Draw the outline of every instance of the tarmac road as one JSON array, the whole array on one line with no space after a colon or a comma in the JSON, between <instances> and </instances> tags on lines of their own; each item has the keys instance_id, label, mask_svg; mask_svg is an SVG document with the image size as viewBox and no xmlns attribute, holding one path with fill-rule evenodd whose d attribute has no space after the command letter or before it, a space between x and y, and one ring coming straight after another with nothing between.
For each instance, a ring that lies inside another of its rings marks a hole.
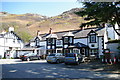
<instances>
[{"instance_id":1,"label":"tarmac road","mask_svg":"<svg viewBox=\"0 0 120 80\"><path fill-rule=\"evenodd\" d=\"M6 62L2 64L2 77L3 79L8 78L15 78L13 79L17 78L21 79L25 78L29 79L33 78L42 79L48 79L53 80L51 79L55 80L56 78L59 79L86 79L84 80L89 79L87 80L95 79L99 79L101 80L106 79L110 80L111 78L111 80L116 79L120 79L120 74L112 73L110 73L105 71L104 72L102 68L95 68L91 69L90 67L87 67L87 65L91 66L88 64L83 63L79 65L65 65L64 63L56 64L50 64L48 63L44 60L37 60L35 61L31 61L27 62L29 61L19 62L11 62L11 63L6 61ZM92 66L94 66L93 64Z\"/></svg>"}]
</instances>

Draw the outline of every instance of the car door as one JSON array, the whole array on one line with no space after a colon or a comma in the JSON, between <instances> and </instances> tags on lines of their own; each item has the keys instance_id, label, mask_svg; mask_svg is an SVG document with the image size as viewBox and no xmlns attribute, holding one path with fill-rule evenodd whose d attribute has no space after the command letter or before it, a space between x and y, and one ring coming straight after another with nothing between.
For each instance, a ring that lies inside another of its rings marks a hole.
<instances>
[{"instance_id":1,"label":"car door","mask_svg":"<svg viewBox=\"0 0 120 80\"><path fill-rule=\"evenodd\" d=\"M62 54L59 54L60 61L63 62L64 58Z\"/></svg>"},{"instance_id":2,"label":"car door","mask_svg":"<svg viewBox=\"0 0 120 80\"><path fill-rule=\"evenodd\" d=\"M38 59L37 56L38 55L34 53L33 56L34 59Z\"/></svg>"},{"instance_id":3,"label":"car door","mask_svg":"<svg viewBox=\"0 0 120 80\"><path fill-rule=\"evenodd\" d=\"M32 54L30 56L33 61L34 58L34 53L30 53Z\"/></svg>"}]
</instances>

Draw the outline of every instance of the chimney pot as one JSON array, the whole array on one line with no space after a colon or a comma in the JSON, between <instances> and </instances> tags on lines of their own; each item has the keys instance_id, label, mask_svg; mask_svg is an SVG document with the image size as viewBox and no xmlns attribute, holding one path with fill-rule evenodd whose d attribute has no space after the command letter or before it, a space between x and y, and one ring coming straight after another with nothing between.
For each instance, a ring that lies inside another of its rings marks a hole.
<instances>
[{"instance_id":1,"label":"chimney pot","mask_svg":"<svg viewBox=\"0 0 120 80\"><path fill-rule=\"evenodd\" d=\"M50 28L49 33L50 34L52 34L52 28Z\"/></svg>"}]
</instances>

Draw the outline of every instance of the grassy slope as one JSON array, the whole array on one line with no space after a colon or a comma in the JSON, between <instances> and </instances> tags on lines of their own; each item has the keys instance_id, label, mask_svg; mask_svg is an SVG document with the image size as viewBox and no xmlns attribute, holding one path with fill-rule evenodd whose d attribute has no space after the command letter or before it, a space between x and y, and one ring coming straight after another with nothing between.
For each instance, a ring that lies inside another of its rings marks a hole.
<instances>
[{"instance_id":1,"label":"grassy slope","mask_svg":"<svg viewBox=\"0 0 120 80\"><path fill-rule=\"evenodd\" d=\"M80 24L85 21L83 20L84 19L74 14L75 11L80 9L78 9L77 7L77 9L73 9L69 11L67 11L60 15L52 17L46 18L48 17L38 15L36 14L28 14L30 13L18 15L14 14L2 14L2 20L0 20L0 23L2 23L2 25L0 25L0 31L4 30L2 29L8 30L8 26L9 27L11 26L15 28L15 32L25 41L27 41L34 37L35 35L36 37L37 30L40 30L42 34L43 33L47 33L49 32L49 28L52 28L53 30L53 32L64 31L68 30L72 30L79 29Z\"/></svg>"}]
</instances>

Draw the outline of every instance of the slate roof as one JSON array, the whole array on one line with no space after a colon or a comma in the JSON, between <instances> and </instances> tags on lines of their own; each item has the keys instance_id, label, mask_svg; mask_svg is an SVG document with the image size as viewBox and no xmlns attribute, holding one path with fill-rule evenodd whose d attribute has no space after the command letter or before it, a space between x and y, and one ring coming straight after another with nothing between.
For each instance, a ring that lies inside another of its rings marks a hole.
<instances>
[{"instance_id":1,"label":"slate roof","mask_svg":"<svg viewBox=\"0 0 120 80\"><path fill-rule=\"evenodd\" d=\"M70 48L74 48L72 47L79 48L88 48L88 46L82 43L78 42L79 43L75 43L74 45L67 47Z\"/></svg>"},{"instance_id":2,"label":"slate roof","mask_svg":"<svg viewBox=\"0 0 120 80\"><path fill-rule=\"evenodd\" d=\"M54 32L54 34L56 34L58 38L58 39L62 39L63 35L67 34L68 32L72 32L70 33L74 34L74 38L80 38L87 37L88 33L92 30L94 30L98 35L99 36L103 36L104 34L105 28L103 27L101 28L90 28L82 30L78 29L78 30L64 31L60 32ZM42 40L46 40L46 37L50 34L40 34L40 35L42 38Z\"/></svg>"},{"instance_id":3,"label":"slate roof","mask_svg":"<svg viewBox=\"0 0 120 80\"><path fill-rule=\"evenodd\" d=\"M58 38L57 35L58 34L50 34L45 38Z\"/></svg>"},{"instance_id":4,"label":"slate roof","mask_svg":"<svg viewBox=\"0 0 120 80\"><path fill-rule=\"evenodd\" d=\"M71 32L69 32L63 35L64 36L73 36L75 35Z\"/></svg>"},{"instance_id":5,"label":"slate roof","mask_svg":"<svg viewBox=\"0 0 120 80\"><path fill-rule=\"evenodd\" d=\"M30 40L30 42L34 42L37 38L41 40L42 40L41 36L38 36L34 37L34 38Z\"/></svg>"}]
</instances>

